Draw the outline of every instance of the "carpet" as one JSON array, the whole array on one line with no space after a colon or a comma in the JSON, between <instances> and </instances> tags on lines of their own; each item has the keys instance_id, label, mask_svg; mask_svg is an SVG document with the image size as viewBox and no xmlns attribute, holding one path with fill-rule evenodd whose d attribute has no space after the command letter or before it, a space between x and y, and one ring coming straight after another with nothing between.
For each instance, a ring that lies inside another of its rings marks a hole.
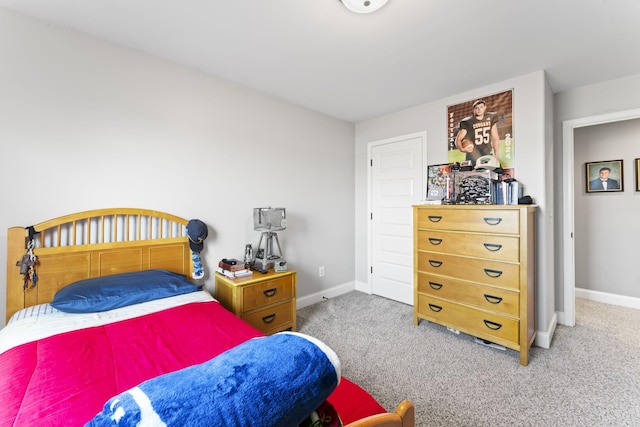
<instances>
[{"instance_id":1,"label":"carpet","mask_svg":"<svg viewBox=\"0 0 640 427\"><path fill-rule=\"evenodd\" d=\"M576 299L576 327L557 326L550 349L531 347L528 366L520 366L518 351L489 348L476 343L471 335L453 333L441 326L422 320L417 327L413 325L413 310L411 306L377 296L355 291L298 310L298 331L320 338L337 353L341 361L343 375L364 387L390 412L403 399L410 399L416 407L416 426L639 426L640 420L640 310Z\"/></svg>"}]
</instances>

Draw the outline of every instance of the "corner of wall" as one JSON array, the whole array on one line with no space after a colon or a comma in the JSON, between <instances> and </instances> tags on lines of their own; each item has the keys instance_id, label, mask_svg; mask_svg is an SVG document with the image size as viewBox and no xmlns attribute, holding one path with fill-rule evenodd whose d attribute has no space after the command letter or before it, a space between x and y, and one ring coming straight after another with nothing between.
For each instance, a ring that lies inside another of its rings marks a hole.
<instances>
[{"instance_id":1,"label":"corner of wall","mask_svg":"<svg viewBox=\"0 0 640 427\"><path fill-rule=\"evenodd\" d=\"M557 313L554 313L552 317L550 322L549 322L545 331L538 330L536 333L536 337L533 344L537 347L545 348L546 349L550 348L553 336L558 323L557 320Z\"/></svg>"}]
</instances>

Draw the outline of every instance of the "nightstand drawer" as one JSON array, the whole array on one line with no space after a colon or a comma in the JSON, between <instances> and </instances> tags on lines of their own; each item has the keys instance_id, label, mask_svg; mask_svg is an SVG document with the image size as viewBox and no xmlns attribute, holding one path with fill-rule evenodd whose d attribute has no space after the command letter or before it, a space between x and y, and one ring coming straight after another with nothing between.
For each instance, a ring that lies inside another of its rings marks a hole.
<instances>
[{"instance_id":1,"label":"nightstand drawer","mask_svg":"<svg viewBox=\"0 0 640 427\"><path fill-rule=\"evenodd\" d=\"M292 300L280 304L255 311L249 314L242 315L242 319L251 325L267 334L270 330L282 330L292 326L293 322L293 314Z\"/></svg>"},{"instance_id":2,"label":"nightstand drawer","mask_svg":"<svg viewBox=\"0 0 640 427\"><path fill-rule=\"evenodd\" d=\"M243 308L245 312L256 308L293 298L293 287L292 276L288 276L244 287L242 292L243 294Z\"/></svg>"},{"instance_id":3,"label":"nightstand drawer","mask_svg":"<svg viewBox=\"0 0 640 427\"><path fill-rule=\"evenodd\" d=\"M448 230L481 232L511 234L519 234L519 212L514 210L484 209L480 210L466 209L427 209L422 209L418 211L418 216L416 224L418 229L429 229Z\"/></svg>"},{"instance_id":4,"label":"nightstand drawer","mask_svg":"<svg viewBox=\"0 0 640 427\"><path fill-rule=\"evenodd\" d=\"M265 274L254 274L250 276L232 279L217 273L215 275L215 298L226 308L266 334L271 334L286 329L296 331L296 275L295 271L277 272L270 270Z\"/></svg>"},{"instance_id":5,"label":"nightstand drawer","mask_svg":"<svg viewBox=\"0 0 640 427\"><path fill-rule=\"evenodd\" d=\"M418 313L424 318L446 326L454 328L466 333L504 345L507 344L512 348L519 342L519 321L478 310L462 305L435 298L431 298L423 295L418 295Z\"/></svg>"},{"instance_id":6,"label":"nightstand drawer","mask_svg":"<svg viewBox=\"0 0 640 427\"><path fill-rule=\"evenodd\" d=\"M478 234L430 230L419 230L417 233L417 244L419 250L425 250L442 253L450 253L496 260L518 262L520 258L519 250L520 246L519 238L516 236L511 236L487 234Z\"/></svg>"},{"instance_id":7,"label":"nightstand drawer","mask_svg":"<svg viewBox=\"0 0 640 427\"><path fill-rule=\"evenodd\" d=\"M503 262L494 261L428 252L419 252L417 270L422 272L455 278L506 288L519 289L520 285L519 278L519 265Z\"/></svg>"},{"instance_id":8,"label":"nightstand drawer","mask_svg":"<svg viewBox=\"0 0 640 427\"><path fill-rule=\"evenodd\" d=\"M519 314L519 292L512 290L491 287L441 276L418 273L418 292L424 294L429 295L448 300L467 304L490 311L514 317L515 319Z\"/></svg>"}]
</instances>

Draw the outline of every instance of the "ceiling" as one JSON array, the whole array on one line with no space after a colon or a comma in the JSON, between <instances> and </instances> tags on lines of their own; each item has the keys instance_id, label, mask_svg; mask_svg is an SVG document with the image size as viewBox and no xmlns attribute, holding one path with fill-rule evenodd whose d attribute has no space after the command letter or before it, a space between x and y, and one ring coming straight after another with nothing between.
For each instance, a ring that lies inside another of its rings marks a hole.
<instances>
[{"instance_id":1,"label":"ceiling","mask_svg":"<svg viewBox=\"0 0 640 427\"><path fill-rule=\"evenodd\" d=\"M629 75L640 73L640 0L390 0L379 12L355 15L335 0L0 0L0 6L199 70L275 96L324 114L351 122L358 122L540 70L546 70L552 90L556 92Z\"/></svg>"}]
</instances>

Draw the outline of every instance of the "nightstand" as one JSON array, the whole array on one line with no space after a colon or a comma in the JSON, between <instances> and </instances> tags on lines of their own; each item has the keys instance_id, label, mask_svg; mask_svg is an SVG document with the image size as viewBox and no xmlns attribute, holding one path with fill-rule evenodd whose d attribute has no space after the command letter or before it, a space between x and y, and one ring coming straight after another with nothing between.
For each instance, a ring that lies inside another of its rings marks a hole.
<instances>
[{"instance_id":1,"label":"nightstand","mask_svg":"<svg viewBox=\"0 0 640 427\"><path fill-rule=\"evenodd\" d=\"M232 279L215 272L215 298L226 308L245 321L266 334L272 334L286 329L296 331L296 271L290 271L277 273L271 270L266 274L255 272L250 276Z\"/></svg>"}]
</instances>

